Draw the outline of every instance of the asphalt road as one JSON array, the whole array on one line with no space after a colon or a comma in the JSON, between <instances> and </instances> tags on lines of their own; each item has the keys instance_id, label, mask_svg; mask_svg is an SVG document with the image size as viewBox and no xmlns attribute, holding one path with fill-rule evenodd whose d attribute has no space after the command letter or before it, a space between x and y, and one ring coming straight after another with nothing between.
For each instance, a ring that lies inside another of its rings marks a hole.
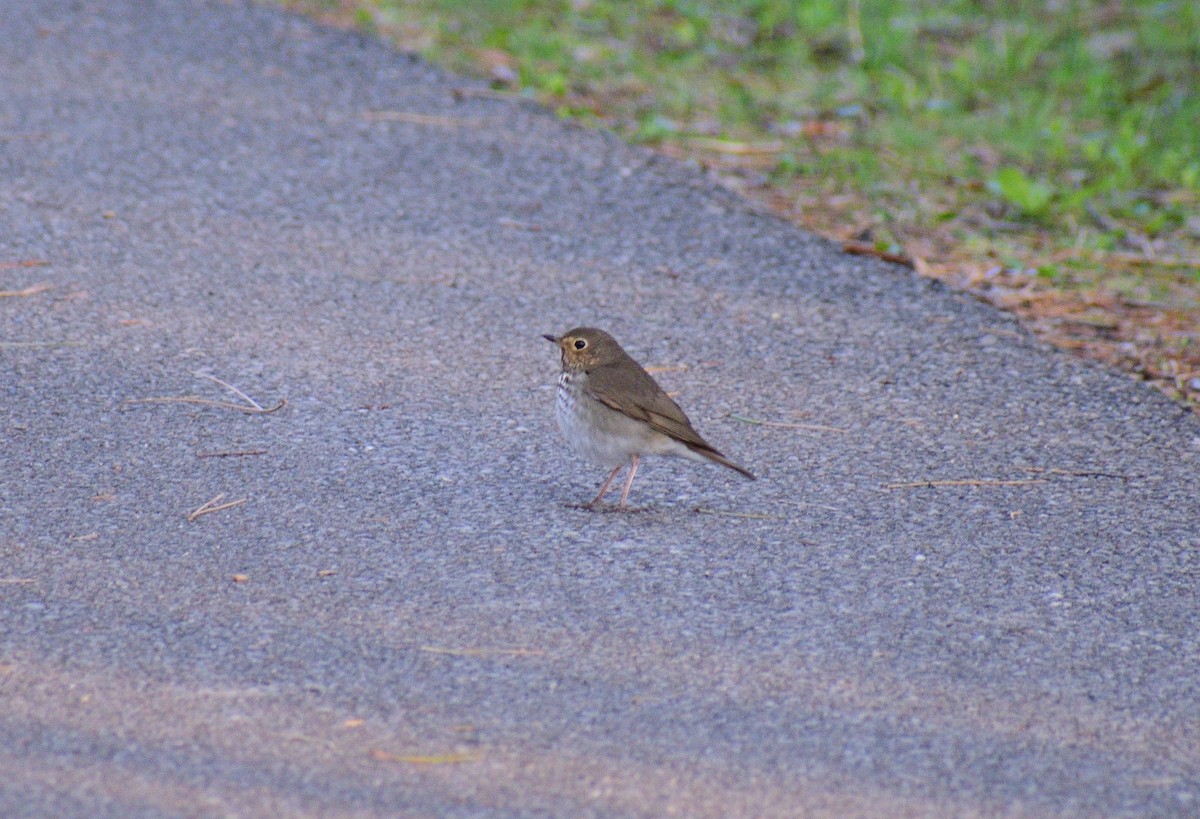
<instances>
[{"instance_id":1,"label":"asphalt road","mask_svg":"<svg viewBox=\"0 0 1200 819\"><path fill-rule=\"evenodd\" d=\"M224 2L6 0L0 18L0 290L29 292L0 300L0 816L665 816L1200 816L1200 421L1141 384L1042 345L993 309L879 262L854 257L744 205L700 174L523 104L453 90L479 88L374 42L275 11ZM581 511L605 475L566 450L552 422L556 353L540 336L580 324L605 326L674 393L705 436L760 479L683 461L646 461L625 514ZM250 407L216 378L274 412L153 399L192 397Z\"/></svg>"}]
</instances>

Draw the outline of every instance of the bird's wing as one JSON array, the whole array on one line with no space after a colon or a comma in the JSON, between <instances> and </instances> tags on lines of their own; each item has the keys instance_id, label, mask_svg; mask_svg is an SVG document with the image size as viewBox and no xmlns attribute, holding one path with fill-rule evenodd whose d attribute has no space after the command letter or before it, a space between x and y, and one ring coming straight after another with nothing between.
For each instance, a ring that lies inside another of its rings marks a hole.
<instances>
[{"instance_id":1,"label":"bird's wing","mask_svg":"<svg viewBox=\"0 0 1200 819\"><path fill-rule=\"evenodd\" d=\"M597 400L614 410L646 423L652 428L697 450L716 453L717 451L695 431L685 413L641 367L619 369L609 366L601 366L588 371L585 389Z\"/></svg>"}]
</instances>

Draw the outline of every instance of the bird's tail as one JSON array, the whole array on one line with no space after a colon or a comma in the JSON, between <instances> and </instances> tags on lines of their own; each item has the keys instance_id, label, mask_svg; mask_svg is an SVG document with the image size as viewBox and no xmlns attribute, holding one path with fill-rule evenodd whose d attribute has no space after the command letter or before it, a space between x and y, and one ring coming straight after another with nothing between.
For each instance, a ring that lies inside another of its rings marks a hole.
<instances>
[{"instance_id":1,"label":"bird's tail","mask_svg":"<svg viewBox=\"0 0 1200 819\"><path fill-rule=\"evenodd\" d=\"M693 448L693 451L703 456L709 460L731 469L739 473L750 480L756 480L755 475L745 468L738 465L731 461L718 451L710 448Z\"/></svg>"}]
</instances>

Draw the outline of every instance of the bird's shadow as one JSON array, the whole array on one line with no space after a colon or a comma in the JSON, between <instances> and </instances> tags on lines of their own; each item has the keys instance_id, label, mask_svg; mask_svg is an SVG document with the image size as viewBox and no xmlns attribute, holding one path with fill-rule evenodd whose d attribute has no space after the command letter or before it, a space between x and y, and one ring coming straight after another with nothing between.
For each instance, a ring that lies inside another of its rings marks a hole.
<instances>
[{"instance_id":1,"label":"bird's shadow","mask_svg":"<svg viewBox=\"0 0 1200 819\"><path fill-rule=\"evenodd\" d=\"M643 514L657 511L650 507L627 506L623 507L615 504L575 503L563 503L564 508L603 514Z\"/></svg>"}]
</instances>

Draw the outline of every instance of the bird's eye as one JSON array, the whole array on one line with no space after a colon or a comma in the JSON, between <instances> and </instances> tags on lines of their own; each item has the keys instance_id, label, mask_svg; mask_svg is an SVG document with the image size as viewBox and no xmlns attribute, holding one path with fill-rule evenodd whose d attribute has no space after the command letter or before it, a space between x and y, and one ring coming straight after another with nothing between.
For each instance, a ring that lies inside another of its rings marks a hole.
<instances>
[{"instance_id":1,"label":"bird's eye","mask_svg":"<svg viewBox=\"0 0 1200 819\"><path fill-rule=\"evenodd\" d=\"M576 339L573 345L576 350L584 350L587 346L587 341L583 339Z\"/></svg>"}]
</instances>

